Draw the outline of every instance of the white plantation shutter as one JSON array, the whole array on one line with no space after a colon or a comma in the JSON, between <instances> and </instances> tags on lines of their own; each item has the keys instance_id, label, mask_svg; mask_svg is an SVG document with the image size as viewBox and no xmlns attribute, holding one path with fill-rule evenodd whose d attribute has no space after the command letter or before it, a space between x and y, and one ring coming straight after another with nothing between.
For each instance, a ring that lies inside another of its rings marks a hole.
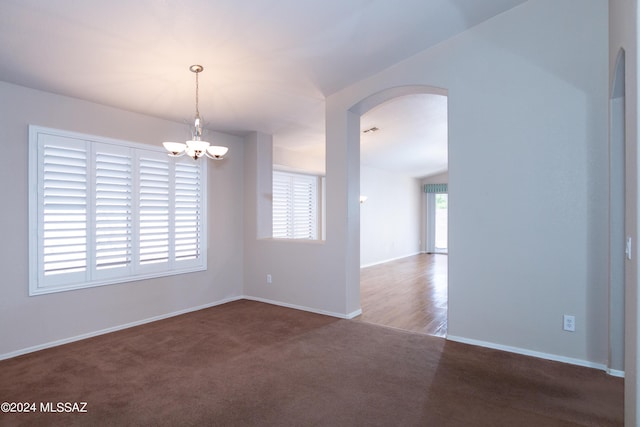
<instances>
[{"instance_id":1,"label":"white plantation shutter","mask_svg":"<svg viewBox=\"0 0 640 427\"><path fill-rule=\"evenodd\" d=\"M272 234L274 238L290 238L289 231L293 229L291 220L293 215L292 206L292 202L290 196L290 178L285 174L275 171L274 170L272 186L273 187L272 210Z\"/></svg>"},{"instance_id":2,"label":"white plantation shutter","mask_svg":"<svg viewBox=\"0 0 640 427\"><path fill-rule=\"evenodd\" d=\"M162 148L30 126L29 174L31 191L29 200L30 222L30 295L136 280L206 269L206 245L202 244L206 231L206 162L198 162L186 157L178 159L168 157Z\"/></svg>"},{"instance_id":3,"label":"white plantation shutter","mask_svg":"<svg viewBox=\"0 0 640 427\"><path fill-rule=\"evenodd\" d=\"M293 212L293 238L300 239L316 239L317 217L317 178L312 176L301 175L294 178L292 184Z\"/></svg>"},{"instance_id":4,"label":"white plantation shutter","mask_svg":"<svg viewBox=\"0 0 640 427\"><path fill-rule=\"evenodd\" d=\"M84 141L73 140L69 141L48 135L40 141L39 147L41 156L41 179L39 191L43 194L38 224L42 238L39 250L39 271L42 279L58 275L73 275L74 280L84 280L87 267L87 209L88 205L87 180L88 170L87 155ZM51 282L58 282L53 277Z\"/></svg>"},{"instance_id":5,"label":"white plantation shutter","mask_svg":"<svg viewBox=\"0 0 640 427\"><path fill-rule=\"evenodd\" d=\"M139 228L140 264L167 263L169 259L169 239L170 225L169 218L170 212L169 199L170 195L169 180L169 158L165 155L161 158L159 152L155 159L145 154L140 157L139 166L140 175L139 194L139 213L140 217Z\"/></svg>"},{"instance_id":6,"label":"white plantation shutter","mask_svg":"<svg viewBox=\"0 0 640 427\"><path fill-rule=\"evenodd\" d=\"M200 168L192 163L180 162L175 165L175 233L174 240L176 261L181 261L194 260L198 258L201 251L202 229L201 225L202 215L202 204L199 189L202 184Z\"/></svg>"},{"instance_id":7,"label":"white plantation shutter","mask_svg":"<svg viewBox=\"0 0 640 427\"><path fill-rule=\"evenodd\" d=\"M303 239L317 239L318 219L318 176L278 171L273 171L273 238Z\"/></svg>"},{"instance_id":8,"label":"white plantation shutter","mask_svg":"<svg viewBox=\"0 0 640 427\"><path fill-rule=\"evenodd\" d=\"M126 269L130 268L132 257L132 163L130 149L102 144L96 148L95 165L96 174L95 183L95 262L96 270L105 270Z\"/></svg>"}]
</instances>

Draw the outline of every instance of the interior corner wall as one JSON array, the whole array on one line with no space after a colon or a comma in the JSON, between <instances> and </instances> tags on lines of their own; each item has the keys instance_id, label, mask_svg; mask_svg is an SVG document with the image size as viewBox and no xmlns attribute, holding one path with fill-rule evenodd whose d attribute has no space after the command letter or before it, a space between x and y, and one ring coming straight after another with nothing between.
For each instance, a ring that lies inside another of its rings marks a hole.
<instances>
[{"instance_id":1,"label":"interior corner wall","mask_svg":"<svg viewBox=\"0 0 640 427\"><path fill-rule=\"evenodd\" d=\"M245 228L245 237L251 242L256 239L267 239L272 237L272 186L273 164L272 136L259 132L253 132L245 138L245 162L244 166L245 176L244 198L247 222Z\"/></svg>"},{"instance_id":2,"label":"interior corner wall","mask_svg":"<svg viewBox=\"0 0 640 427\"><path fill-rule=\"evenodd\" d=\"M420 233L421 195L420 180L372 167L362 165L360 169L360 193L368 199L360 205L360 267L367 266L381 263L417 254L420 250Z\"/></svg>"},{"instance_id":3,"label":"interior corner wall","mask_svg":"<svg viewBox=\"0 0 640 427\"><path fill-rule=\"evenodd\" d=\"M186 136L184 125L74 99L0 82L0 146L4 155L0 160L0 179L3 183L3 208L0 214L3 225L0 263L2 296L0 300L0 359L46 346L153 319L233 299L242 295L243 271L242 257L243 209L242 193L243 173L243 147L241 138L213 132L216 141L229 147L229 153L224 161L210 163L208 169L208 271L35 296L28 296L28 128L30 124L140 143L157 144L164 140L181 140Z\"/></svg>"},{"instance_id":4,"label":"interior corner wall","mask_svg":"<svg viewBox=\"0 0 640 427\"><path fill-rule=\"evenodd\" d=\"M327 98L327 196L348 201L357 200L359 189L349 183L350 168L359 169L353 152L340 146L356 146L359 138L350 134L352 107L379 92L408 85L430 85L449 90L449 184L453 190L449 195L449 337L600 367L607 364L608 272L607 234L608 176L608 101L607 90L608 13L606 0L530 0L457 36ZM576 332L562 331L562 314L576 316ZM343 241L355 238L360 231L349 223ZM349 203L342 203L336 215L349 216ZM345 284L347 291L358 288L357 280ZM345 270L358 268L346 263ZM340 158L345 152L352 157Z\"/></svg>"}]
</instances>

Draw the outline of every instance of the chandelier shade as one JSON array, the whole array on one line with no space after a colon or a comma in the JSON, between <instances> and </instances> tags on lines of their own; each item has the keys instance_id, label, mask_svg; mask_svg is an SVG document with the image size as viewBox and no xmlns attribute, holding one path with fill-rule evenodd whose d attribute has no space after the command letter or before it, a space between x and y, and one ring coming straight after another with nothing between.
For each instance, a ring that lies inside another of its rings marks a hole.
<instances>
[{"instance_id":1,"label":"chandelier shade","mask_svg":"<svg viewBox=\"0 0 640 427\"><path fill-rule=\"evenodd\" d=\"M212 146L209 142L202 140L203 129L202 124L202 120L199 113L199 82L198 77L199 73L203 71L203 66L199 65L192 65L189 70L196 74L196 81L195 104L196 112L193 126L191 131L192 139L188 140L183 143L179 142L163 142L163 145L171 157L179 157L186 154L196 160L203 156L216 160L222 159L229 149L223 146Z\"/></svg>"}]
</instances>

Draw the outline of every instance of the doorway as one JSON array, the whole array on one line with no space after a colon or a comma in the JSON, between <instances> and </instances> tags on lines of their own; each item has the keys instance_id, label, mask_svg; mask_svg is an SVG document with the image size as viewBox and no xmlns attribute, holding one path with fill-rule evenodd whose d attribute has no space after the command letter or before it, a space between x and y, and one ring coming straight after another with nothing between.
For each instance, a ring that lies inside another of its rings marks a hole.
<instances>
[{"instance_id":1,"label":"doorway","mask_svg":"<svg viewBox=\"0 0 640 427\"><path fill-rule=\"evenodd\" d=\"M428 183L423 186L425 194L425 203L424 207L425 217L424 235L425 247L425 252L429 253L448 254L448 237L449 233L448 224L448 184L443 183L432 184ZM430 178L427 181L448 181L446 175L440 174Z\"/></svg>"},{"instance_id":2,"label":"doorway","mask_svg":"<svg viewBox=\"0 0 640 427\"><path fill-rule=\"evenodd\" d=\"M448 253L448 194L444 193L435 194L435 221L434 244L435 253Z\"/></svg>"},{"instance_id":3,"label":"doorway","mask_svg":"<svg viewBox=\"0 0 640 427\"><path fill-rule=\"evenodd\" d=\"M425 205L424 178L435 175L448 177L447 95L443 91L425 92L424 88L416 93L402 94L378 103L360 115L360 298L362 313L359 320L437 336L445 336L447 327L448 291L448 239L448 195L446 191L433 196L433 232L428 234L433 241L433 250L425 251Z\"/></svg>"}]
</instances>

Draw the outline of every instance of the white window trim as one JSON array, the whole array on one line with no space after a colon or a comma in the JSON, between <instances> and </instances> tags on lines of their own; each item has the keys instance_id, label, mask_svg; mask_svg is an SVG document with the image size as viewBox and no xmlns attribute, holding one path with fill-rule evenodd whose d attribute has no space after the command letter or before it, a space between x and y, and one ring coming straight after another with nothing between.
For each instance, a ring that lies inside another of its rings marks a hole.
<instances>
[{"instance_id":1,"label":"white window trim","mask_svg":"<svg viewBox=\"0 0 640 427\"><path fill-rule=\"evenodd\" d=\"M29 290L30 296L148 279L207 270L207 162L198 163L201 183L200 204L200 232L199 253L195 259L178 261L171 258L164 264L167 268L151 265L143 267L123 267L121 275L99 272L91 266L86 269L95 270L93 274L89 272L55 282L46 283L41 272L43 265L42 245L44 237L41 219L42 212L40 180L43 174L39 149L39 141L40 135L54 136L78 140L87 143L107 144L117 147L130 148L133 154L131 158L132 163L138 162L139 153L146 153L153 157L168 159L170 171L174 171L176 162L192 161L183 157L179 159L168 157L162 147L84 134L31 125L29 129ZM139 179L133 171L132 198L132 216L136 215L139 208L138 192ZM170 181L169 215L173 218L175 214L175 187ZM131 239L134 249L130 264L134 266L137 261L137 230L133 230ZM88 245L92 245L87 250L87 260L93 259L95 255L91 232L87 232ZM90 158L87 179L91 180L95 172ZM171 250L175 249L174 233L170 231L169 246ZM90 204L94 199L95 191L89 191L87 198ZM87 217L88 227L93 227L92 218ZM172 180L171 173L168 180Z\"/></svg>"}]
</instances>

